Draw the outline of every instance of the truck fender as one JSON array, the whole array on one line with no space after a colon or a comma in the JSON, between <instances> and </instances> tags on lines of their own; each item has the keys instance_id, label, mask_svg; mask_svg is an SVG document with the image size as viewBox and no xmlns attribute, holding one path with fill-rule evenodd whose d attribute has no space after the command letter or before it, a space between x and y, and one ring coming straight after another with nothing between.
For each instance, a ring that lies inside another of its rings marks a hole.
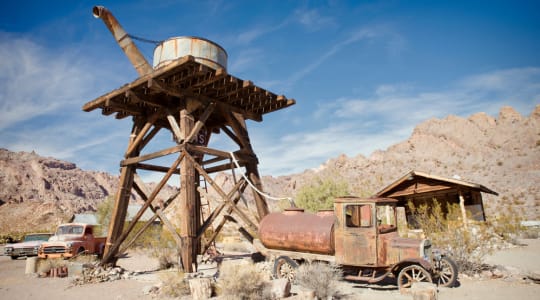
<instances>
[{"instance_id":1,"label":"truck fender","mask_svg":"<svg viewBox=\"0 0 540 300\"><path fill-rule=\"evenodd\" d=\"M424 259L420 258L409 258L398 262L392 269L391 271L396 277L400 270L410 265L419 265L425 269L430 273L432 273L433 269L431 263Z\"/></svg>"}]
</instances>

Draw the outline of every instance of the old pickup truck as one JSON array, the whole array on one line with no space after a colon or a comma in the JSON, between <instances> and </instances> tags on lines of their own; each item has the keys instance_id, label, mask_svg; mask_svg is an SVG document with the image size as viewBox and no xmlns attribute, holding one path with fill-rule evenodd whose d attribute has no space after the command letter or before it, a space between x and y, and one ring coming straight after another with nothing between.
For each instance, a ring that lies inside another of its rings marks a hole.
<instances>
[{"instance_id":1,"label":"old pickup truck","mask_svg":"<svg viewBox=\"0 0 540 300\"><path fill-rule=\"evenodd\" d=\"M21 257L38 256L38 250L41 244L46 241L51 237L52 233L34 233L32 234L27 234L20 243L7 244L4 248L5 255L10 256L13 260Z\"/></svg>"},{"instance_id":2,"label":"old pickup truck","mask_svg":"<svg viewBox=\"0 0 540 300\"><path fill-rule=\"evenodd\" d=\"M271 257L275 259L273 271L275 277L294 279L296 269L300 263L307 261L321 261L337 264L341 267L347 280L372 282L378 282L390 276L396 278L399 288L406 288L411 286L413 282L423 281L436 283L441 286L454 286L458 275L455 262L440 252L433 251L430 241L426 239L403 238L398 235L396 219L396 200L387 198L372 198L364 199L353 197L342 197L334 200L334 210L321 211L316 214L303 212L303 209L293 208L280 213L271 213L261 220L259 228L259 239L254 240L255 249L267 257Z\"/></svg>"},{"instance_id":3,"label":"old pickup truck","mask_svg":"<svg viewBox=\"0 0 540 300\"><path fill-rule=\"evenodd\" d=\"M106 241L106 237L94 237L94 227L91 225L79 223L68 223L59 225L54 235L50 238L48 242L44 242L39 249L38 254L38 258L68 258L83 254L91 254L102 255L104 247Z\"/></svg>"}]
</instances>

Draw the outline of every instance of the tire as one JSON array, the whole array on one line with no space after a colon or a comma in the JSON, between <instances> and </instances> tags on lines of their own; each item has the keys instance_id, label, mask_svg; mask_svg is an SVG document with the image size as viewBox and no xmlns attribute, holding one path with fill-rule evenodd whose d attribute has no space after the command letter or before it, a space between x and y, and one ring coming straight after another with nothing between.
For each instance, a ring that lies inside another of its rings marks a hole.
<instances>
[{"instance_id":1,"label":"tire","mask_svg":"<svg viewBox=\"0 0 540 300\"><path fill-rule=\"evenodd\" d=\"M83 255L85 251L86 250L82 247L80 247L77 251L77 255Z\"/></svg>"},{"instance_id":2,"label":"tire","mask_svg":"<svg viewBox=\"0 0 540 300\"><path fill-rule=\"evenodd\" d=\"M444 256L438 261L434 262L435 275L434 282L438 285L444 287L454 287L457 282L458 272L458 268L455 262L448 257Z\"/></svg>"},{"instance_id":3,"label":"tire","mask_svg":"<svg viewBox=\"0 0 540 300\"><path fill-rule=\"evenodd\" d=\"M286 278L292 283L295 279L296 274L296 270L299 266L297 262L286 256L281 256L276 259L274 263L273 274L276 279L282 278Z\"/></svg>"},{"instance_id":4,"label":"tire","mask_svg":"<svg viewBox=\"0 0 540 300\"><path fill-rule=\"evenodd\" d=\"M397 278L397 282L399 289L406 288L410 288L414 282L432 282L432 278L428 271L419 265L409 265L401 270Z\"/></svg>"},{"instance_id":5,"label":"tire","mask_svg":"<svg viewBox=\"0 0 540 300\"><path fill-rule=\"evenodd\" d=\"M12 261L13 260L17 260L18 258L18 256L11 256Z\"/></svg>"}]
</instances>

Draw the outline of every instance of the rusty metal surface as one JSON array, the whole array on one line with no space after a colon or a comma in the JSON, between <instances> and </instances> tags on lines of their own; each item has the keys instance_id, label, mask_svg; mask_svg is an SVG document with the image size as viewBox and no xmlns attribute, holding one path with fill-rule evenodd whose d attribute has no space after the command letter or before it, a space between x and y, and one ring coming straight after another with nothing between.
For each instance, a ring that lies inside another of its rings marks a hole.
<instances>
[{"instance_id":1,"label":"rusty metal surface","mask_svg":"<svg viewBox=\"0 0 540 300\"><path fill-rule=\"evenodd\" d=\"M287 211L283 213L272 213L263 218L259 227L259 237L264 246L271 249L280 249L292 251L300 251L312 253L329 254L334 254L334 242L333 227L335 218L333 214L328 214L318 215L309 213L305 213L299 210Z\"/></svg>"},{"instance_id":2,"label":"rusty metal surface","mask_svg":"<svg viewBox=\"0 0 540 300\"><path fill-rule=\"evenodd\" d=\"M102 20L113 35L115 39L137 71L140 76L142 76L151 73L153 69L141 53L132 40L116 19L109 10L102 6L93 6L93 16Z\"/></svg>"},{"instance_id":3,"label":"rusty metal surface","mask_svg":"<svg viewBox=\"0 0 540 300\"><path fill-rule=\"evenodd\" d=\"M165 66L173 61L185 56L190 55L194 57L196 61L211 68L216 70L221 68L226 70L227 66L227 53L221 46L209 40L197 37L173 37L162 42L154 49L153 66L155 68L159 68Z\"/></svg>"}]
</instances>

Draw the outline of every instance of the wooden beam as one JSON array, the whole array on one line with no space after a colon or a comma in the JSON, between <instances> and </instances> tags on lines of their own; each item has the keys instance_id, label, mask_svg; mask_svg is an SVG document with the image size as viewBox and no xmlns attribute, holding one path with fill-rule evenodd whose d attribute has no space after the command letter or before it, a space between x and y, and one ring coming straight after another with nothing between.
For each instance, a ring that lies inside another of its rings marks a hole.
<instances>
[{"instance_id":1,"label":"wooden beam","mask_svg":"<svg viewBox=\"0 0 540 300\"><path fill-rule=\"evenodd\" d=\"M177 143L179 143L181 142L183 137L181 135L180 127L177 122L176 119L168 109L167 112L167 119L171 127L171 129L173 133L173 135Z\"/></svg>"},{"instance_id":2,"label":"wooden beam","mask_svg":"<svg viewBox=\"0 0 540 300\"><path fill-rule=\"evenodd\" d=\"M139 211L134 217L126 230L122 234L118 239L116 243L111 246L112 250L110 251L113 253L117 253L120 245L127 237L134 227L142 215L145 211L147 209L169 179L180 163L184 158L184 151L182 153L169 169L169 170L154 189ZM133 176L131 176L131 182L133 182Z\"/></svg>"},{"instance_id":3,"label":"wooden beam","mask_svg":"<svg viewBox=\"0 0 540 300\"><path fill-rule=\"evenodd\" d=\"M192 129L188 136L184 140L188 142L191 141L194 136L199 132L212 112L213 112L215 107L216 107L216 103L212 101L207 107L203 113L199 118Z\"/></svg>"},{"instance_id":4,"label":"wooden beam","mask_svg":"<svg viewBox=\"0 0 540 300\"><path fill-rule=\"evenodd\" d=\"M157 172L166 173L169 169L169 167L155 165L140 163L138 163L134 166L138 169L146 170L149 171L153 171ZM180 170L178 167L178 169L174 171L174 174L180 174Z\"/></svg>"},{"instance_id":5,"label":"wooden beam","mask_svg":"<svg viewBox=\"0 0 540 300\"><path fill-rule=\"evenodd\" d=\"M165 226L171 233L179 249L183 247L183 243L181 238L179 234L177 233L176 229L168 219L162 211L163 208L159 209L155 209L151 204L150 209L154 212L154 216L158 216ZM134 187L144 201L148 200L150 194L145 184L139 176L135 174L134 181ZM177 195L180 193L178 191Z\"/></svg>"},{"instance_id":6,"label":"wooden beam","mask_svg":"<svg viewBox=\"0 0 540 300\"><path fill-rule=\"evenodd\" d=\"M157 120L161 113L161 111L158 111L151 115L150 117L138 134L137 134L135 138L129 145L128 149L126 150L125 157L129 157L138 147L146 134L156 120ZM138 149L139 151L142 149Z\"/></svg>"},{"instance_id":7,"label":"wooden beam","mask_svg":"<svg viewBox=\"0 0 540 300\"><path fill-rule=\"evenodd\" d=\"M178 145L163 150L148 154L139 156L137 157L133 157L122 160L120 164L122 166L126 166L139 163L143 161L149 160L175 153L183 151L186 147L183 145Z\"/></svg>"},{"instance_id":8,"label":"wooden beam","mask_svg":"<svg viewBox=\"0 0 540 300\"><path fill-rule=\"evenodd\" d=\"M257 231L257 226L240 210L227 199L227 196L219 186L215 182L206 172L200 165L194 163L194 166L199 172L215 190L225 202L227 202L233 210L249 227L255 231ZM195 162L192 156L186 153L186 158L193 162Z\"/></svg>"}]
</instances>

